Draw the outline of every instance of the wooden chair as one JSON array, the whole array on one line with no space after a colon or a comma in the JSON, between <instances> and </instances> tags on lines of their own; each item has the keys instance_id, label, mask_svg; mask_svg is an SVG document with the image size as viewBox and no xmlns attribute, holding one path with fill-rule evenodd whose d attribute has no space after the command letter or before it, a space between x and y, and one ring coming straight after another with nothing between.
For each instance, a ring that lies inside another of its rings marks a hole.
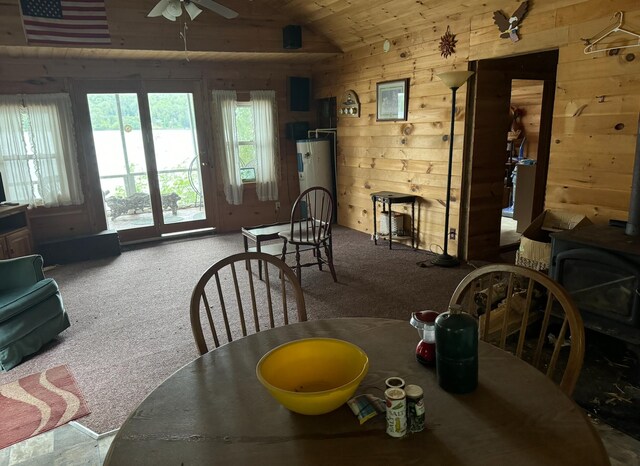
<instances>
[{"instance_id":1,"label":"wooden chair","mask_svg":"<svg viewBox=\"0 0 640 466\"><path fill-rule=\"evenodd\" d=\"M546 275L534 270L519 266L504 264L492 264L477 269L465 277L453 293L450 304L461 304L466 312L480 318L480 339L496 344L501 348L508 350L544 372L546 367L546 375L556 381L561 373L560 388L571 397L582 367L585 349L584 325L579 311L570 295L562 286ZM560 353L567 338L567 330L570 330L570 347L566 367L556 370ZM555 321L560 322L555 340L551 336L550 327ZM552 344L553 351L544 351L545 340Z\"/></svg>"},{"instance_id":2,"label":"wooden chair","mask_svg":"<svg viewBox=\"0 0 640 466\"><path fill-rule=\"evenodd\" d=\"M302 290L294 273L287 265L278 258L268 254L255 252L245 252L222 259L205 271L193 290L190 306L191 326L196 345L201 355L209 351L208 340L214 349L220 346L219 334L223 327L228 342L240 336L247 336L251 323L255 332L267 327L272 328L282 325L287 325L294 316L298 322L307 320L305 303ZM263 280L254 279L253 268L257 269L260 261L263 265ZM203 319L208 325L211 333L206 336L203 327Z\"/></svg>"},{"instance_id":3,"label":"wooden chair","mask_svg":"<svg viewBox=\"0 0 640 466\"><path fill-rule=\"evenodd\" d=\"M317 265L321 271L323 263L328 265L334 282L338 282L333 262L333 257L331 227L333 219L333 197L327 189L318 186L307 189L298 196L292 208L290 226L288 230L283 231L278 234L284 241L281 260L285 260L288 244L295 245L296 274L301 284L301 268ZM300 247L310 247L314 250L315 262L300 263ZM325 250L326 259L321 256L321 247Z\"/></svg>"}]
</instances>

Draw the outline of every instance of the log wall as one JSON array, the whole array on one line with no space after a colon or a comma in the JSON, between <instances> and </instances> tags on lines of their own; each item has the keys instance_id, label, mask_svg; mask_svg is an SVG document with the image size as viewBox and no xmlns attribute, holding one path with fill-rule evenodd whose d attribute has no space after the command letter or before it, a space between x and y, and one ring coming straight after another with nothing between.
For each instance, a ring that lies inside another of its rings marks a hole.
<instances>
[{"instance_id":1,"label":"log wall","mask_svg":"<svg viewBox=\"0 0 640 466\"><path fill-rule=\"evenodd\" d=\"M372 232L371 192L385 190L417 194L421 200L419 231L421 248L439 251L443 243L443 235L451 93L435 76L439 71L467 69L469 61L504 57L555 49L559 52L549 169L545 200L545 207L584 213L596 222L605 222L612 218L626 219L640 107L640 48L623 49L617 56L603 52L585 56L583 38L592 37L609 25L614 25L613 13L619 10L625 10L625 28L640 32L640 4L636 1L557 0L545 2L530 2L530 11L520 27L520 42L500 38L489 8L480 8L473 16L453 15L418 30L411 30L391 38L391 50L383 52L384 37L374 44L353 49L339 58L314 66L315 98L341 96L347 88L357 91L362 105L361 118L340 118L338 124L338 202L340 224L366 232ZM469 166L474 154L463 155L466 85L458 93L454 147L451 226L464 231L466 219L460 200L464 166ZM410 77L409 115L407 122L376 122L376 82ZM448 25L458 41L455 54L448 58L441 57L437 46ZM630 42L611 36L612 45L622 45ZM465 247L450 240L450 249L457 247L464 255ZM502 196L502 190L488 191L487 196ZM476 143L481 143L482 134L473 134ZM475 173L474 180L482 182L482 173Z\"/></svg>"}]
</instances>

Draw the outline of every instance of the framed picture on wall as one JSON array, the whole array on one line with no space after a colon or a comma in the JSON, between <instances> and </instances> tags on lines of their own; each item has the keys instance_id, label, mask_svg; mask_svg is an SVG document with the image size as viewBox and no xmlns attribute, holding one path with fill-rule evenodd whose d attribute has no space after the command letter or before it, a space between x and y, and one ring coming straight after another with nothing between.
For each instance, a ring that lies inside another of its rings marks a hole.
<instances>
[{"instance_id":1,"label":"framed picture on wall","mask_svg":"<svg viewBox=\"0 0 640 466\"><path fill-rule=\"evenodd\" d=\"M406 121L408 110L409 78L399 80L389 81L377 83L377 91L376 95L377 99L377 121Z\"/></svg>"}]
</instances>

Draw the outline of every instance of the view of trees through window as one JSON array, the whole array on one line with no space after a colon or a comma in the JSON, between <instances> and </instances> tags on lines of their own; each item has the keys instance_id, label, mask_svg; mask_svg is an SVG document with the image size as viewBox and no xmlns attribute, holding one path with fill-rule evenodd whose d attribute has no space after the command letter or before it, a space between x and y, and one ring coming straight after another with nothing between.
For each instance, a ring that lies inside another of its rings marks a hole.
<instances>
[{"instance_id":1,"label":"view of trees through window","mask_svg":"<svg viewBox=\"0 0 640 466\"><path fill-rule=\"evenodd\" d=\"M88 100L95 145L104 192L109 191L108 195L124 199L138 192L149 193L148 182L137 94L133 93L110 94L88 94ZM156 159L161 195L176 194L179 198L178 203L180 207L195 206L201 199L201 186L197 156L198 152L193 112L192 97L191 93L148 93L148 98Z\"/></svg>"},{"instance_id":2,"label":"view of trees through window","mask_svg":"<svg viewBox=\"0 0 640 466\"><path fill-rule=\"evenodd\" d=\"M238 136L240 171L241 178L243 182L255 181L256 156L255 135L255 131L252 107L249 103L238 103L235 112Z\"/></svg>"}]
</instances>

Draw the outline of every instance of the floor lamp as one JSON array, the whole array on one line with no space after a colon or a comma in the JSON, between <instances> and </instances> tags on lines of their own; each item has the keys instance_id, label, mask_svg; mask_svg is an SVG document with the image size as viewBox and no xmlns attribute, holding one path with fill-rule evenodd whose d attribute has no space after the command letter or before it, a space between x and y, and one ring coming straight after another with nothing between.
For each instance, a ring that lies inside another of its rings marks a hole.
<instances>
[{"instance_id":1,"label":"floor lamp","mask_svg":"<svg viewBox=\"0 0 640 466\"><path fill-rule=\"evenodd\" d=\"M445 215L444 242L443 253L438 255L432 262L434 265L444 267L454 267L459 265L459 260L454 256L448 255L449 221L451 187L453 152L454 129L456 109L456 91L475 73L471 71L452 71L436 74L444 84L451 89L452 93L451 120L449 143L449 152Z\"/></svg>"}]
</instances>

